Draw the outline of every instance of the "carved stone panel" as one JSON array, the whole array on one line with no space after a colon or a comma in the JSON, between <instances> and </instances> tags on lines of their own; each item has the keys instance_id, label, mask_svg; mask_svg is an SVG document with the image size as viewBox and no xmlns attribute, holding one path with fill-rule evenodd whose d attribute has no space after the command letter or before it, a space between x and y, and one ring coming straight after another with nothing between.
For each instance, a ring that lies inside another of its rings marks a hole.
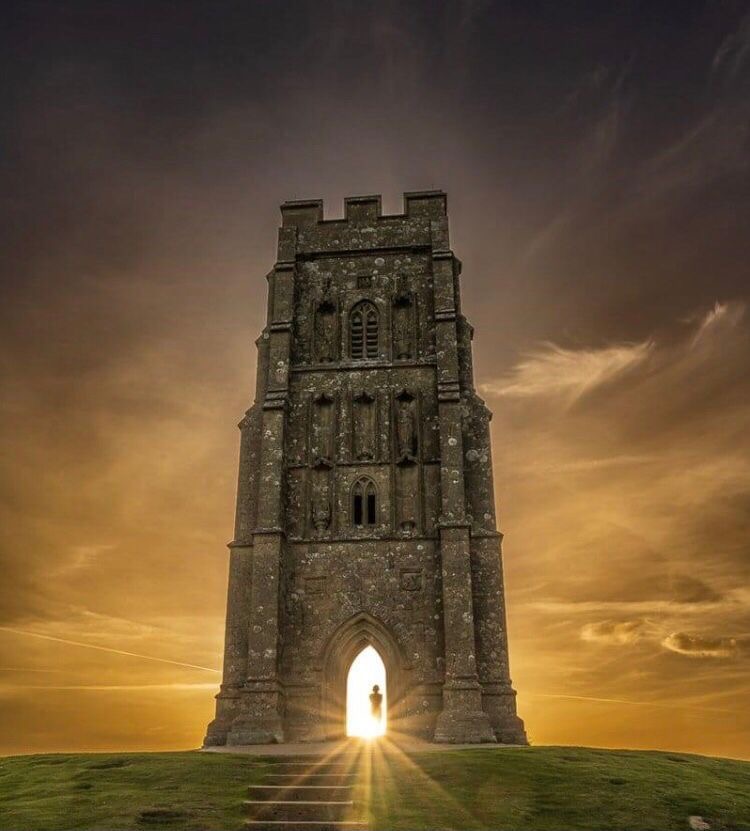
<instances>
[{"instance_id":1,"label":"carved stone panel","mask_svg":"<svg viewBox=\"0 0 750 831\"><path fill-rule=\"evenodd\" d=\"M354 458L358 460L371 460L375 458L376 440L376 410L374 397L366 392L361 392L354 397L352 419L353 432L352 441Z\"/></svg>"},{"instance_id":2,"label":"carved stone panel","mask_svg":"<svg viewBox=\"0 0 750 831\"><path fill-rule=\"evenodd\" d=\"M411 533L416 530L418 522L418 467L416 463L405 459L396 466L396 519L397 529L403 533Z\"/></svg>"},{"instance_id":3,"label":"carved stone panel","mask_svg":"<svg viewBox=\"0 0 750 831\"><path fill-rule=\"evenodd\" d=\"M415 460L417 456L417 426L416 403L412 395L403 390L397 397L395 403L396 412L395 417L396 441L396 452L397 460Z\"/></svg>"},{"instance_id":4,"label":"carved stone panel","mask_svg":"<svg viewBox=\"0 0 750 831\"><path fill-rule=\"evenodd\" d=\"M424 501L424 531L429 534L435 533L441 504L440 481L440 468L439 464L423 465L424 491L423 489Z\"/></svg>"},{"instance_id":5,"label":"carved stone panel","mask_svg":"<svg viewBox=\"0 0 750 831\"><path fill-rule=\"evenodd\" d=\"M315 313L314 346L314 360L320 363L332 362L336 360L336 310L332 301L325 299L318 305Z\"/></svg>"},{"instance_id":6,"label":"carved stone panel","mask_svg":"<svg viewBox=\"0 0 750 831\"><path fill-rule=\"evenodd\" d=\"M400 574L400 586L402 590L410 592L420 591L422 588L422 569L402 568Z\"/></svg>"},{"instance_id":7,"label":"carved stone panel","mask_svg":"<svg viewBox=\"0 0 750 831\"><path fill-rule=\"evenodd\" d=\"M286 526L288 534L292 537L304 536L305 510L304 468L297 468L288 471L286 491L287 499Z\"/></svg>"},{"instance_id":8,"label":"carved stone panel","mask_svg":"<svg viewBox=\"0 0 750 831\"><path fill-rule=\"evenodd\" d=\"M326 575L315 575L313 576L308 576L305 580L305 591L306 595L322 595L325 589L326 579Z\"/></svg>"},{"instance_id":9,"label":"carved stone panel","mask_svg":"<svg viewBox=\"0 0 750 831\"><path fill-rule=\"evenodd\" d=\"M322 462L311 470L311 521L313 529L319 533L327 531L331 523L331 505L330 484L331 474L329 464Z\"/></svg>"},{"instance_id":10,"label":"carved stone panel","mask_svg":"<svg viewBox=\"0 0 750 831\"><path fill-rule=\"evenodd\" d=\"M310 445L312 463L317 463L321 461L332 461L333 457L335 409L333 397L322 394L313 399Z\"/></svg>"},{"instance_id":11,"label":"carved stone panel","mask_svg":"<svg viewBox=\"0 0 750 831\"><path fill-rule=\"evenodd\" d=\"M392 328L393 340L393 357L397 360L409 359L414 357L414 337L415 331L414 323L413 304L409 295L404 294L396 297L393 304Z\"/></svg>"}]
</instances>

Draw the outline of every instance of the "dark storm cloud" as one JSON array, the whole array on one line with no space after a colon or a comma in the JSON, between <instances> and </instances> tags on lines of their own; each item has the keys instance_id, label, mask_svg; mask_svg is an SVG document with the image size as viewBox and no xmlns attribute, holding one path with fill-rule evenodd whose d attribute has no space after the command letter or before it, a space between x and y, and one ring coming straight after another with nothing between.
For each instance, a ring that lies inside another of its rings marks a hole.
<instances>
[{"instance_id":1,"label":"dark storm cloud","mask_svg":"<svg viewBox=\"0 0 750 831\"><path fill-rule=\"evenodd\" d=\"M438 187L448 190L454 249L463 262L463 309L474 325L476 374L492 409L498 498L506 544L512 658L522 711L536 740L672 746L747 756L750 724L716 715L747 695L739 668L749 625L750 462L748 160L750 7L742 2L506 3L300 2L285 3L25 2L8 6L3 44L0 359L0 562L7 589L0 593L4 746L21 750L24 725L40 725L36 748L131 746L194 746L212 708L205 673L120 654L129 653L209 667L219 666L236 458L236 422L251 400L254 340L264 317L264 275L273 263L278 202L324 196L327 216L341 215L344 195L383 192L386 211L400 211L402 191ZM712 713L689 730L665 708L626 715L643 697ZM140 714L127 737L114 724L136 696ZM42 698L23 693L35 671L52 681ZM712 651L731 651L731 660L693 660Z\"/></svg>"}]
</instances>

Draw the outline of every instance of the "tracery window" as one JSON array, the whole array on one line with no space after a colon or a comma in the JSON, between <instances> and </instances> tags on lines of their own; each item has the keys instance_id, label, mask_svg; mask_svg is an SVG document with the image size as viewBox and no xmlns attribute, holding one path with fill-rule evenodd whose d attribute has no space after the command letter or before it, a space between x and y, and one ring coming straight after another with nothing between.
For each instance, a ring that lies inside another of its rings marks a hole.
<instances>
[{"instance_id":1,"label":"tracery window","mask_svg":"<svg viewBox=\"0 0 750 831\"><path fill-rule=\"evenodd\" d=\"M376 525L377 519L377 492L375 484L371 479L365 477L356 481L352 490L352 520L354 525L358 527L371 526Z\"/></svg>"},{"instance_id":2,"label":"tracery window","mask_svg":"<svg viewBox=\"0 0 750 831\"><path fill-rule=\"evenodd\" d=\"M353 308L350 318L350 356L354 360L374 359L378 357L378 312L375 306L369 301L362 301Z\"/></svg>"}]
</instances>

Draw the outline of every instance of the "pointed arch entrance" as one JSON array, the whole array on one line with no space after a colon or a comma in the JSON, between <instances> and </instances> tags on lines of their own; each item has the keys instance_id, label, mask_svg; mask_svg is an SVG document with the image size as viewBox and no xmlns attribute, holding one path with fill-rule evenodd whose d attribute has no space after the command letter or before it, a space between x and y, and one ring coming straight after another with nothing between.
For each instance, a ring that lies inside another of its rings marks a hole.
<instances>
[{"instance_id":1,"label":"pointed arch entrance","mask_svg":"<svg viewBox=\"0 0 750 831\"><path fill-rule=\"evenodd\" d=\"M380 621L367 613L359 613L342 624L330 638L322 655L322 668L323 674L321 712L325 721L327 737L334 739L343 738L346 734L347 679L353 662L367 646L373 646L384 664L387 683L387 703L385 716L389 731L399 717L401 708L409 683L410 667L392 632Z\"/></svg>"}]
</instances>

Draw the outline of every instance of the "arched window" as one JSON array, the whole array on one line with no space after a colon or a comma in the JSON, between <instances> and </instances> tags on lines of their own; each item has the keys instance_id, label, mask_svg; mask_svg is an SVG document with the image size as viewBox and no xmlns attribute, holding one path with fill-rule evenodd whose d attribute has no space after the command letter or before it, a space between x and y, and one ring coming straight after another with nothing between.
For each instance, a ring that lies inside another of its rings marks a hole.
<instances>
[{"instance_id":1,"label":"arched window","mask_svg":"<svg viewBox=\"0 0 750 831\"><path fill-rule=\"evenodd\" d=\"M350 356L354 360L374 359L378 357L378 312L375 306L369 301L362 301L353 308L350 318Z\"/></svg>"},{"instance_id":2,"label":"arched window","mask_svg":"<svg viewBox=\"0 0 750 831\"><path fill-rule=\"evenodd\" d=\"M371 479L365 477L358 480L354 485L352 491L352 520L354 525L358 527L371 526L376 525L377 517L377 508L376 487L374 483Z\"/></svg>"}]
</instances>

